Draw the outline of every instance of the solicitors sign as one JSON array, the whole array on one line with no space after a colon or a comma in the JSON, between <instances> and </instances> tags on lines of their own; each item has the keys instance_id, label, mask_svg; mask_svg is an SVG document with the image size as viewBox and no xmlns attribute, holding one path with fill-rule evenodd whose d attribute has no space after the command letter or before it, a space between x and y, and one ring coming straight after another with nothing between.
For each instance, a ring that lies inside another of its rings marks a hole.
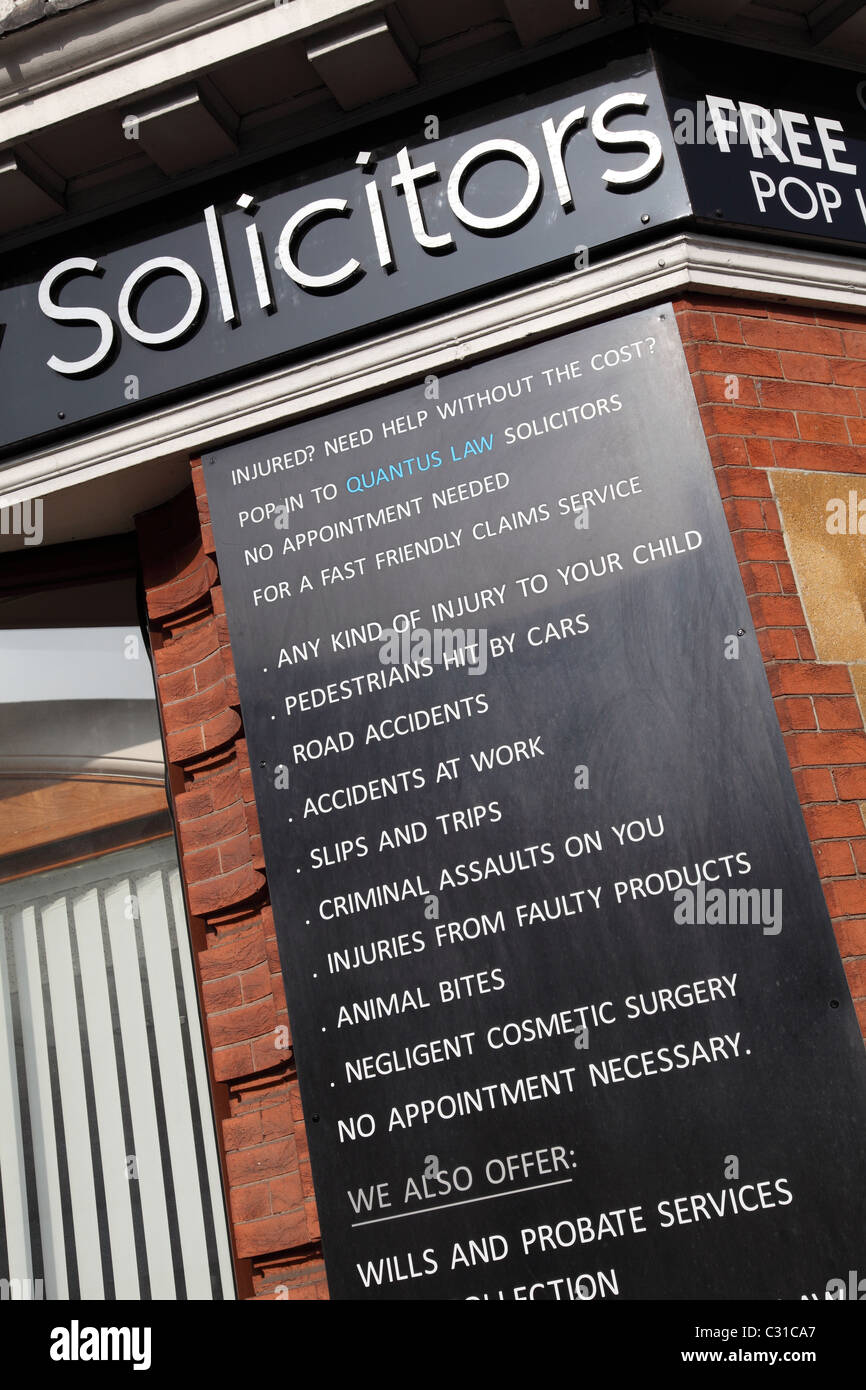
<instances>
[{"instance_id":1,"label":"solicitors sign","mask_svg":"<svg viewBox=\"0 0 866 1390\"><path fill-rule=\"evenodd\" d=\"M522 277L582 270L630 238L653 235L686 217L794 238L805 235L860 245L866 238L866 199L860 185L866 155L864 85L853 75L800 62L775 67L773 94L765 95L759 54L740 49L720 67L717 48L678 42L675 49L612 59L601 72L549 85L449 119L403 113L397 126L363 130L311 176L281 172L239 176L179 210L179 199L154 207L152 228L102 226L64 237L53 258L41 260L0 292L0 453L152 404L276 364L312 348Z\"/></svg>"},{"instance_id":2,"label":"solicitors sign","mask_svg":"<svg viewBox=\"0 0 866 1390\"><path fill-rule=\"evenodd\" d=\"M420 116L390 142L372 147L373 132L362 132L331 166L335 171L312 182L283 177L265 187L240 181L225 199L207 198L184 217L143 238L139 225L122 241L106 247L93 234L0 295L0 324L7 325L0 356L4 408L1 447L269 362L317 343L542 268L584 267L594 249L687 214L688 202L656 73L648 56L614 62L604 73L474 113L471 124L453 134Z\"/></svg>"}]
</instances>

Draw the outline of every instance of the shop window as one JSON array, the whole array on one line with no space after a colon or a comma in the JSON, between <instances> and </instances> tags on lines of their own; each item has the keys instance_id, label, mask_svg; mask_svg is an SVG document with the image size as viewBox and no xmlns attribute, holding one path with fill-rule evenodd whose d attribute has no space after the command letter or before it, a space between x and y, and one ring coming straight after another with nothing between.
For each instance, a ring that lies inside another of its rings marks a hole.
<instances>
[{"instance_id":1,"label":"shop window","mask_svg":"<svg viewBox=\"0 0 866 1390\"><path fill-rule=\"evenodd\" d=\"M134 581L124 578L4 595L0 611L0 1296L58 1299L218 1299L235 1297L227 1227L190 944L168 803L150 663L136 616Z\"/></svg>"}]
</instances>

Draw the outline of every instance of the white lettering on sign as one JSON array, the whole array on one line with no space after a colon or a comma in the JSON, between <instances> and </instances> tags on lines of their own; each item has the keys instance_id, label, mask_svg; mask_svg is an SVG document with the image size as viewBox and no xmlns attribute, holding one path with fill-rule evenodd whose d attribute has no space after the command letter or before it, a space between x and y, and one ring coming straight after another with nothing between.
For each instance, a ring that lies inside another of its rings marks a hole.
<instances>
[{"instance_id":1,"label":"white lettering on sign","mask_svg":"<svg viewBox=\"0 0 866 1390\"><path fill-rule=\"evenodd\" d=\"M432 160L417 165L407 146L392 157L396 172L389 178L417 247L433 255L455 246L459 226L482 233L510 231L523 223L537 210L547 176L565 213L574 210L574 196L565 162L565 143L584 126L599 150L620 152L629 162L605 169L601 175L604 186L619 193L647 185L664 167L662 143L653 131L626 119L647 112L649 99L646 92L624 91L605 98L587 118L587 107L578 105L558 120L541 121L540 159L527 145L501 136L478 141L461 154L447 174ZM233 266L221 216L212 204L203 211L208 263L200 269L170 254L148 259L131 271L118 289L116 320L103 307L59 302L60 282L83 275L102 276L106 268L94 257L70 257L52 267L41 280L38 297L41 313L56 323L99 329L99 338L93 350L74 360L54 352L46 364L61 376L80 377L99 371L111 361L120 335L158 350L178 344L202 325L205 277L214 277L221 323L237 327L241 321L233 277L251 275L257 290L257 312L272 313L278 306L266 274L261 235L253 223L246 225L245 249L233 252L239 263ZM372 268L350 249L359 242L353 233L359 218L366 218L373 235L374 265L386 271L394 267L391 230L380 184L374 178L362 186L362 198L320 197L298 206L285 221L277 239L274 266L299 288L313 294L344 292ZM146 330L137 317L137 304L148 281L171 272L187 281L189 301L177 321ZM494 213L477 210L476 182L495 191L503 160L523 167L524 187L511 206ZM313 269L305 262L304 247L311 230L326 220L346 224L333 234L342 249L330 264ZM447 207L454 219L454 231L430 231L420 190L439 179L445 183ZM249 217L256 217L256 202L248 192L234 202ZM370 156L362 150L354 163L365 169L371 166Z\"/></svg>"},{"instance_id":2,"label":"white lettering on sign","mask_svg":"<svg viewBox=\"0 0 866 1390\"><path fill-rule=\"evenodd\" d=\"M706 102L719 150L723 154L729 153L742 130L754 159L774 158L778 162L851 175L857 175L857 165L837 158L846 152L845 140L837 137L845 134L841 122L823 117L810 118L804 113L780 109L775 112L751 102L738 102L730 98L708 95Z\"/></svg>"}]
</instances>

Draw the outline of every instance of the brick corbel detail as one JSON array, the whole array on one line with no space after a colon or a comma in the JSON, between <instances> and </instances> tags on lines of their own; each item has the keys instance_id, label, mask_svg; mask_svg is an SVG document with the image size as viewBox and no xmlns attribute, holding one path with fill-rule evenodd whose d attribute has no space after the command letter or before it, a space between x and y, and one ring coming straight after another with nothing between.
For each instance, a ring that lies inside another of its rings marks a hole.
<instances>
[{"instance_id":1,"label":"brick corbel detail","mask_svg":"<svg viewBox=\"0 0 866 1390\"><path fill-rule=\"evenodd\" d=\"M157 689L183 882L195 956L240 1296L268 1299L328 1298L304 1124L289 1033L285 998L235 674L200 462L193 464L191 485L183 494L136 518Z\"/></svg>"}]
</instances>

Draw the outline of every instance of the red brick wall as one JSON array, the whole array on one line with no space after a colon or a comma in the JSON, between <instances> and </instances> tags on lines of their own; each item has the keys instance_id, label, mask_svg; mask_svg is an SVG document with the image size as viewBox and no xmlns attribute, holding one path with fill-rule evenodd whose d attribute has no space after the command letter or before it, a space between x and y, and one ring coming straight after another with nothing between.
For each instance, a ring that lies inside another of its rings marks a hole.
<instances>
[{"instance_id":1,"label":"red brick wall","mask_svg":"<svg viewBox=\"0 0 866 1390\"><path fill-rule=\"evenodd\" d=\"M137 519L160 709L187 904L197 958L200 998L205 1024L240 1293L241 1297L324 1299L327 1295L307 1148L292 1051L276 1047L287 1016L235 676L199 465L193 468L193 489Z\"/></svg>"},{"instance_id":2,"label":"red brick wall","mask_svg":"<svg viewBox=\"0 0 866 1390\"><path fill-rule=\"evenodd\" d=\"M139 536L163 727L207 1035L241 1295L269 1298L326 1298L327 1293L304 1129L292 1053L275 1047L277 1029L287 1018L234 671L200 464L195 463L188 492L139 518ZM846 665L817 663L773 497L768 471L779 467L866 474L866 322L843 315L759 307L696 296L675 305L716 474L842 957L864 1030L866 1018L866 733ZM739 397L733 404L725 398L726 378L738 378Z\"/></svg>"},{"instance_id":3,"label":"red brick wall","mask_svg":"<svg viewBox=\"0 0 866 1390\"><path fill-rule=\"evenodd\" d=\"M866 732L847 665L817 663L769 479L772 469L802 469L825 473L866 474L866 318L817 310L757 306L754 302L698 296L678 301L675 308L710 451L791 765L846 973L864 1033L866 1029ZM726 378L737 377L738 400L725 399Z\"/></svg>"}]
</instances>

